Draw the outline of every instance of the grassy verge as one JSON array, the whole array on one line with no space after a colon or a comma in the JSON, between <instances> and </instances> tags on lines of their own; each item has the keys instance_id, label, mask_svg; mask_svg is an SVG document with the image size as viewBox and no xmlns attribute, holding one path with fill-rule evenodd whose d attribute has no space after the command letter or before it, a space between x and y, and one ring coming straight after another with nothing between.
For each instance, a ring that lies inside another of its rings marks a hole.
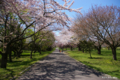
<instances>
[{"instance_id":1,"label":"grassy verge","mask_svg":"<svg viewBox=\"0 0 120 80\"><path fill-rule=\"evenodd\" d=\"M102 49L102 54L100 55L97 54L97 51L93 50L95 51L92 51L92 57L94 58L90 59L89 56L90 56L89 53L83 53L80 51L67 51L68 55L77 60L85 64L90 67L99 71L110 75L116 77L120 79L120 49L117 50L117 58L118 60L117 61L113 60L112 55L112 54L111 50Z\"/></svg>"},{"instance_id":2,"label":"grassy verge","mask_svg":"<svg viewBox=\"0 0 120 80\"><path fill-rule=\"evenodd\" d=\"M63 48L63 51L67 51L72 50L69 48ZM78 50L78 48L72 48L73 51L74 50ZM60 47L59 49L62 51L62 49Z\"/></svg>"},{"instance_id":3,"label":"grassy verge","mask_svg":"<svg viewBox=\"0 0 120 80\"><path fill-rule=\"evenodd\" d=\"M15 76L16 76L16 77L20 75L20 73L28 67L36 62L41 59L42 59L51 53L53 52L51 51L42 52L42 54L40 54L37 52L34 54L33 52L33 59L30 59L30 51L24 51L22 54L21 58L17 59L13 59L13 62L8 62L7 65L7 69L0 68L0 80L8 80Z\"/></svg>"}]
</instances>

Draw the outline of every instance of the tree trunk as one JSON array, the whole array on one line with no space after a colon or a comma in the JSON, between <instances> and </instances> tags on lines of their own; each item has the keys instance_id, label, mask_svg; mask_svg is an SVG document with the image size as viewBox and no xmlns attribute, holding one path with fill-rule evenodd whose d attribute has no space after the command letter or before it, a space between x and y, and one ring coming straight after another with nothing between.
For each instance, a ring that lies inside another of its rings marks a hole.
<instances>
[{"instance_id":1,"label":"tree trunk","mask_svg":"<svg viewBox=\"0 0 120 80\"><path fill-rule=\"evenodd\" d=\"M38 50L39 54L41 54L41 50Z\"/></svg>"},{"instance_id":2,"label":"tree trunk","mask_svg":"<svg viewBox=\"0 0 120 80\"><path fill-rule=\"evenodd\" d=\"M14 59L16 56L16 52L17 51L13 50L14 54Z\"/></svg>"},{"instance_id":3,"label":"tree trunk","mask_svg":"<svg viewBox=\"0 0 120 80\"><path fill-rule=\"evenodd\" d=\"M17 57L15 58L20 58L21 51L20 53L20 51L16 51L17 53Z\"/></svg>"},{"instance_id":4,"label":"tree trunk","mask_svg":"<svg viewBox=\"0 0 120 80\"><path fill-rule=\"evenodd\" d=\"M10 47L8 45L6 49L5 48L5 53L2 54L1 64L1 68L6 68L7 66L7 57L10 52Z\"/></svg>"},{"instance_id":5,"label":"tree trunk","mask_svg":"<svg viewBox=\"0 0 120 80\"><path fill-rule=\"evenodd\" d=\"M21 51L18 51L17 54L18 58L22 57L21 56Z\"/></svg>"},{"instance_id":6,"label":"tree trunk","mask_svg":"<svg viewBox=\"0 0 120 80\"><path fill-rule=\"evenodd\" d=\"M34 52L34 56L36 52L36 51L35 49Z\"/></svg>"},{"instance_id":7,"label":"tree trunk","mask_svg":"<svg viewBox=\"0 0 120 80\"><path fill-rule=\"evenodd\" d=\"M23 53L22 49L21 48L18 52L18 57L20 58L22 53Z\"/></svg>"},{"instance_id":8,"label":"tree trunk","mask_svg":"<svg viewBox=\"0 0 120 80\"><path fill-rule=\"evenodd\" d=\"M39 53L42 54L41 51L41 46L39 49Z\"/></svg>"},{"instance_id":9,"label":"tree trunk","mask_svg":"<svg viewBox=\"0 0 120 80\"><path fill-rule=\"evenodd\" d=\"M82 48L78 47L78 51L81 51L81 49Z\"/></svg>"},{"instance_id":10,"label":"tree trunk","mask_svg":"<svg viewBox=\"0 0 120 80\"><path fill-rule=\"evenodd\" d=\"M10 49L9 57L9 61L12 62L12 51Z\"/></svg>"},{"instance_id":11,"label":"tree trunk","mask_svg":"<svg viewBox=\"0 0 120 80\"><path fill-rule=\"evenodd\" d=\"M72 50L72 45L71 47L71 52Z\"/></svg>"},{"instance_id":12,"label":"tree trunk","mask_svg":"<svg viewBox=\"0 0 120 80\"><path fill-rule=\"evenodd\" d=\"M100 45L97 49L98 51L99 56L101 53L101 46Z\"/></svg>"},{"instance_id":13,"label":"tree trunk","mask_svg":"<svg viewBox=\"0 0 120 80\"><path fill-rule=\"evenodd\" d=\"M40 54L42 54L41 51L40 49Z\"/></svg>"},{"instance_id":14,"label":"tree trunk","mask_svg":"<svg viewBox=\"0 0 120 80\"><path fill-rule=\"evenodd\" d=\"M98 53L100 56L101 52L101 49L98 49Z\"/></svg>"},{"instance_id":15,"label":"tree trunk","mask_svg":"<svg viewBox=\"0 0 120 80\"><path fill-rule=\"evenodd\" d=\"M6 68L7 64L7 53L3 53L2 55L1 64L1 68Z\"/></svg>"},{"instance_id":16,"label":"tree trunk","mask_svg":"<svg viewBox=\"0 0 120 80\"><path fill-rule=\"evenodd\" d=\"M84 49L82 51L84 54Z\"/></svg>"},{"instance_id":17,"label":"tree trunk","mask_svg":"<svg viewBox=\"0 0 120 80\"><path fill-rule=\"evenodd\" d=\"M30 59L32 59L32 54L33 50L32 50L30 55Z\"/></svg>"},{"instance_id":18,"label":"tree trunk","mask_svg":"<svg viewBox=\"0 0 120 80\"><path fill-rule=\"evenodd\" d=\"M111 50L112 48L113 59L116 60L117 60L116 53L116 47L112 47Z\"/></svg>"},{"instance_id":19,"label":"tree trunk","mask_svg":"<svg viewBox=\"0 0 120 80\"><path fill-rule=\"evenodd\" d=\"M92 58L91 52L90 48L89 50L90 58Z\"/></svg>"},{"instance_id":20,"label":"tree trunk","mask_svg":"<svg viewBox=\"0 0 120 80\"><path fill-rule=\"evenodd\" d=\"M90 56L90 58L92 58L91 53L92 52L89 52Z\"/></svg>"},{"instance_id":21,"label":"tree trunk","mask_svg":"<svg viewBox=\"0 0 120 80\"><path fill-rule=\"evenodd\" d=\"M108 49L109 50L110 50L109 46Z\"/></svg>"}]
</instances>

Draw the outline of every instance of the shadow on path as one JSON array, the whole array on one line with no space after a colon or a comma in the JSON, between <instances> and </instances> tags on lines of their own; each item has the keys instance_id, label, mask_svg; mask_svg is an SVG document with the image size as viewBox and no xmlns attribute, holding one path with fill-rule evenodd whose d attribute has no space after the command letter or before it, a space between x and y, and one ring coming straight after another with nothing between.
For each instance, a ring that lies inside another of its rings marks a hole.
<instances>
[{"instance_id":1,"label":"shadow on path","mask_svg":"<svg viewBox=\"0 0 120 80\"><path fill-rule=\"evenodd\" d=\"M114 80L111 78L101 78L103 77L102 73L98 72L97 71L87 67L87 66L82 64L82 63L76 61L65 54L63 53L59 53L57 48L54 52L42 60L38 61L40 62L35 63L33 67L28 71L24 73L21 77L18 78L18 80Z\"/></svg>"}]
</instances>

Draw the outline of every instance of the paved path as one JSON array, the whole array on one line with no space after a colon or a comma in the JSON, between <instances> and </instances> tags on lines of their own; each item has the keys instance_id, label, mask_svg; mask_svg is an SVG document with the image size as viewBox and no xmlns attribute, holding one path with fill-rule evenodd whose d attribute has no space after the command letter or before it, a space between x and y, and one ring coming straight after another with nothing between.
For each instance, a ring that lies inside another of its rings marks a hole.
<instances>
[{"instance_id":1,"label":"paved path","mask_svg":"<svg viewBox=\"0 0 120 80\"><path fill-rule=\"evenodd\" d=\"M101 73L89 68L81 63L71 58L65 54L63 53L59 53L57 48L53 53L46 57L45 59L41 60L34 64L34 66L30 68L30 70L26 72L20 77L19 76L18 80L116 80L112 78L107 76L106 77Z\"/></svg>"}]
</instances>

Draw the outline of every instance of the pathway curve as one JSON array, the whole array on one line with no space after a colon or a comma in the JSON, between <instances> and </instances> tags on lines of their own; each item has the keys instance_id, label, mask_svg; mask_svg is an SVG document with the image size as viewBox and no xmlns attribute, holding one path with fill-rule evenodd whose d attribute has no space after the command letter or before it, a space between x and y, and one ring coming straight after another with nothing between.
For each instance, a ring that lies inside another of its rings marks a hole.
<instances>
[{"instance_id":1,"label":"pathway curve","mask_svg":"<svg viewBox=\"0 0 120 80\"><path fill-rule=\"evenodd\" d=\"M87 67L88 66L83 65L82 63L78 62L70 57L63 53L59 53L58 49L57 48L54 52L42 60L41 60L34 64L34 66L30 68L30 69L17 79L18 80L116 80L110 77L106 76L103 74L97 71Z\"/></svg>"}]
</instances>

